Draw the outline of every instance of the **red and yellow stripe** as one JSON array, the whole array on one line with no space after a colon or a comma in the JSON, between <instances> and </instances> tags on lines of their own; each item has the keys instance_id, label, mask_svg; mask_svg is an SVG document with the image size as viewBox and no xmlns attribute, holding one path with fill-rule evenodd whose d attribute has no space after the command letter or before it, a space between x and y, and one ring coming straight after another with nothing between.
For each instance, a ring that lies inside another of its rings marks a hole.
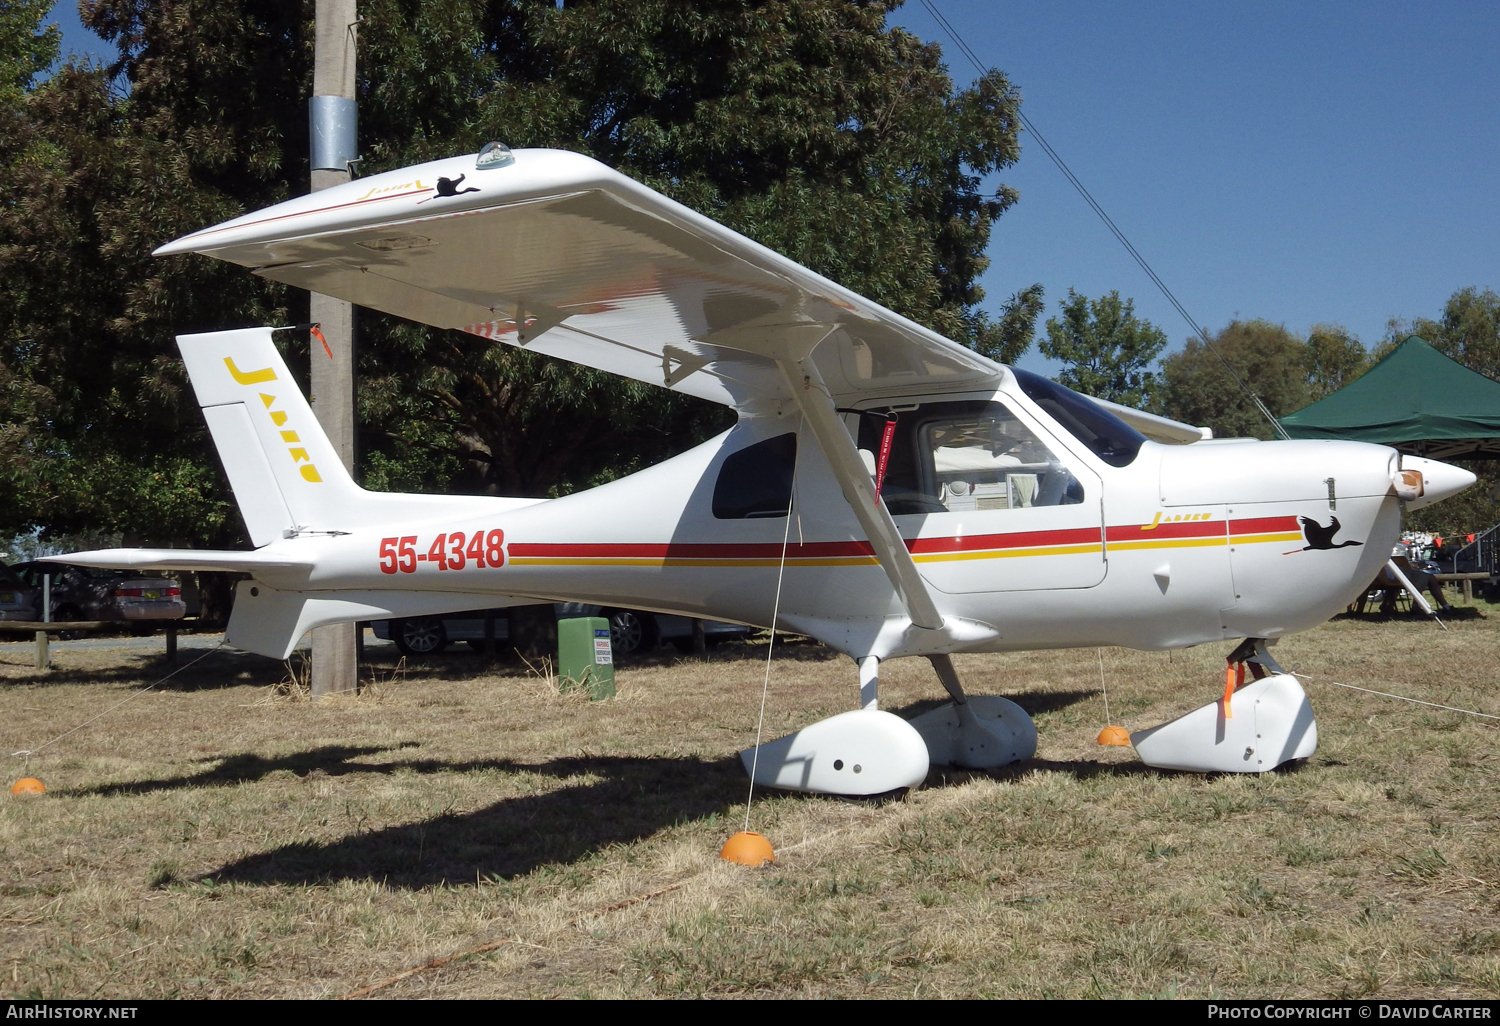
<instances>
[{"instance_id":1,"label":"red and yellow stripe","mask_svg":"<svg viewBox=\"0 0 1500 1026\"><path fill-rule=\"evenodd\" d=\"M1102 534L1095 528L910 539L905 543L917 563L1044 556L1103 554L1104 550L1123 551L1301 541L1303 537L1296 516L1221 521L1210 520L1110 526ZM645 567L758 567L779 565L783 557L780 543L513 543L508 548L511 565ZM865 541L788 543L785 554L787 566L818 567L875 565L877 561L872 547Z\"/></svg>"},{"instance_id":2,"label":"red and yellow stripe","mask_svg":"<svg viewBox=\"0 0 1500 1026\"><path fill-rule=\"evenodd\" d=\"M1292 516L1231 520L1229 530L1231 543L1236 545L1275 542L1281 543L1288 542L1306 543L1298 518Z\"/></svg>"},{"instance_id":3,"label":"red and yellow stripe","mask_svg":"<svg viewBox=\"0 0 1500 1026\"><path fill-rule=\"evenodd\" d=\"M1154 522L1150 524L1113 526L1106 529L1107 545L1113 551L1221 546L1229 544L1225 521L1191 520L1179 522Z\"/></svg>"}]
</instances>

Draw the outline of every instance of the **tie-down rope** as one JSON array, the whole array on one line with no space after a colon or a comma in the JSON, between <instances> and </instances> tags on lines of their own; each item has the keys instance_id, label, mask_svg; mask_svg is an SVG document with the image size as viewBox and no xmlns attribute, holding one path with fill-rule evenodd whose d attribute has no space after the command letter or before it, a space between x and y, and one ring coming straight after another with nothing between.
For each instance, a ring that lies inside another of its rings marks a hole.
<instances>
[{"instance_id":1,"label":"tie-down rope","mask_svg":"<svg viewBox=\"0 0 1500 1026\"><path fill-rule=\"evenodd\" d=\"M1495 720L1500 720L1500 716L1414 699L1409 697L1341 683L1327 678L1321 678L1295 672L1291 675L1307 680L1331 684L1340 687L1388 698L1465 714Z\"/></svg>"},{"instance_id":2,"label":"tie-down rope","mask_svg":"<svg viewBox=\"0 0 1500 1026\"><path fill-rule=\"evenodd\" d=\"M153 683L87 720L67 730L34 749L24 749L11 753L11 757L21 757L29 766L29 758L49 746L98 720L138 697L152 690L186 669L223 648L226 642L222 639L219 644Z\"/></svg>"}]
</instances>

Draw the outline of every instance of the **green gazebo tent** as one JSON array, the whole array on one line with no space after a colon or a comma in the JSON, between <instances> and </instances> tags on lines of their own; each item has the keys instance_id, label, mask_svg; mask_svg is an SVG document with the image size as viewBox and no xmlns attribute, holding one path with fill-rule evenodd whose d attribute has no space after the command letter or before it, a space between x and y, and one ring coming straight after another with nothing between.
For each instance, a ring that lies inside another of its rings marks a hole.
<instances>
[{"instance_id":1,"label":"green gazebo tent","mask_svg":"<svg viewBox=\"0 0 1500 1026\"><path fill-rule=\"evenodd\" d=\"M1335 393L1279 420L1292 438L1357 440L1389 445L1406 452L1437 459L1500 459L1500 383L1465 367L1441 353L1419 337L1411 336L1355 381Z\"/></svg>"}]
</instances>

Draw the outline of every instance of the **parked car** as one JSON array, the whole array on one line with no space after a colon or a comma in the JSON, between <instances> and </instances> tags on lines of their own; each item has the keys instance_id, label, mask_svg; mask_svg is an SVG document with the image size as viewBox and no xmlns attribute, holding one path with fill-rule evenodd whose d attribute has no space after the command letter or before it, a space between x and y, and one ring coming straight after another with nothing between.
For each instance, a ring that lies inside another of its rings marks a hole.
<instances>
[{"instance_id":1,"label":"parked car","mask_svg":"<svg viewBox=\"0 0 1500 1026\"><path fill-rule=\"evenodd\" d=\"M35 611L39 603L39 594L17 576L11 568L0 563L0 620L31 621L36 619Z\"/></svg>"},{"instance_id":2,"label":"parked car","mask_svg":"<svg viewBox=\"0 0 1500 1026\"><path fill-rule=\"evenodd\" d=\"M145 576L139 572L74 566L54 563L28 562L10 568L33 592L31 620L44 619L41 612L43 577L50 576L51 619L58 622L79 621L145 621L183 618L187 609L177 579Z\"/></svg>"},{"instance_id":3,"label":"parked car","mask_svg":"<svg viewBox=\"0 0 1500 1026\"><path fill-rule=\"evenodd\" d=\"M453 642L464 641L477 651L485 650L485 620L493 616L496 645L502 647L510 642L509 608L458 612L439 617L421 617L374 621L371 627L378 638L394 641L398 649L405 655L425 655L440 652ZM613 651L619 657L649 651L661 642L669 643L685 652L692 650L692 618L636 610L575 603L555 603L556 617L602 616L609 621ZM703 620L705 640L710 645L746 637L750 629L743 626L719 621Z\"/></svg>"}]
</instances>

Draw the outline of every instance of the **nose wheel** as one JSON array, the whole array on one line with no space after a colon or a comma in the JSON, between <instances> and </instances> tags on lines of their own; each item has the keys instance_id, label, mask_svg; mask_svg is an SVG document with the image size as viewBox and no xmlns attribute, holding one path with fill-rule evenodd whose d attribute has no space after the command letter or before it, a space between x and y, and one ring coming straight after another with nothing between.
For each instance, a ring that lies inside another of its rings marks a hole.
<instances>
[{"instance_id":1,"label":"nose wheel","mask_svg":"<svg viewBox=\"0 0 1500 1026\"><path fill-rule=\"evenodd\" d=\"M1317 750L1317 726L1310 703L1296 676L1285 672L1270 655L1265 639L1247 639L1228 656L1223 697L1171 722L1131 734L1131 740L1141 760L1152 767L1203 773L1220 772L1249 773L1267 772L1289 761L1308 758ZM1246 667L1254 679L1246 684Z\"/></svg>"}]
</instances>

